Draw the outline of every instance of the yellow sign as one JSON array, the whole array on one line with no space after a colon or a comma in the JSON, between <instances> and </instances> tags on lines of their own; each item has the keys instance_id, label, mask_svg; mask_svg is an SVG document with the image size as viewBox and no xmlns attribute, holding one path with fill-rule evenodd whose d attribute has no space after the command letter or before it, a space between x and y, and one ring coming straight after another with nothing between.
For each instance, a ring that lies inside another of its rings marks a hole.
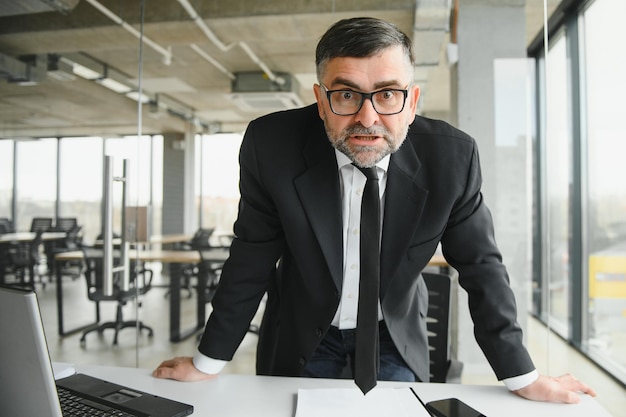
<instances>
[{"instance_id":1,"label":"yellow sign","mask_svg":"<svg viewBox=\"0 0 626 417\"><path fill-rule=\"evenodd\" d=\"M589 296L592 298L622 298L626 299L626 256L612 256L592 255L589 259Z\"/></svg>"}]
</instances>

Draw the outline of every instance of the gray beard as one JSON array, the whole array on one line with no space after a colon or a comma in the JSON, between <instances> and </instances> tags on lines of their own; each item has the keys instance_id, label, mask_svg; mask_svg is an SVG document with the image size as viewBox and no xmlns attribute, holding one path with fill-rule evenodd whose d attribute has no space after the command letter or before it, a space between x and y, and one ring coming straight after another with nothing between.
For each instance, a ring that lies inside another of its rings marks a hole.
<instances>
[{"instance_id":1,"label":"gray beard","mask_svg":"<svg viewBox=\"0 0 626 417\"><path fill-rule=\"evenodd\" d=\"M327 135L333 147L344 154L357 166L363 168L367 168L373 166L385 157L397 151L406 138L408 131L408 126L400 133L401 140L393 140L388 131L384 127L372 128L366 128L359 125L350 126L337 134L330 130L326 122L324 124ZM384 148L378 148L365 145L349 147L347 139L353 135L379 135L384 138L386 145Z\"/></svg>"}]
</instances>

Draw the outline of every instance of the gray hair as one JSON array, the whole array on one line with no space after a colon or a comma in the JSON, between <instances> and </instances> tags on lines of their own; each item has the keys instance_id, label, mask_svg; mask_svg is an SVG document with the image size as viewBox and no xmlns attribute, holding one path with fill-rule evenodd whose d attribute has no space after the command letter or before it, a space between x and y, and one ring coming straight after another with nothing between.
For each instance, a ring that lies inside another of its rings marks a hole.
<instances>
[{"instance_id":1,"label":"gray hair","mask_svg":"<svg viewBox=\"0 0 626 417\"><path fill-rule=\"evenodd\" d=\"M322 78L328 61L333 58L342 57L349 57L362 58L369 57L383 50L396 45L401 45L404 51L411 76L415 60L413 52L411 39L393 24L379 19L368 17L360 17L341 20L332 25L321 38L316 49L316 68L318 80Z\"/></svg>"}]
</instances>

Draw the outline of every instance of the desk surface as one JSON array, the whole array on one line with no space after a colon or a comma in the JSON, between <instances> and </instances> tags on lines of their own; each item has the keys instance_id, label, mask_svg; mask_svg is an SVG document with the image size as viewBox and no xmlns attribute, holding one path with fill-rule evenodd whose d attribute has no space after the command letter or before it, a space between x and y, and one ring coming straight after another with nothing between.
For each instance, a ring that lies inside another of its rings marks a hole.
<instances>
[{"instance_id":1,"label":"desk surface","mask_svg":"<svg viewBox=\"0 0 626 417\"><path fill-rule=\"evenodd\" d=\"M150 237L149 242L154 244L158 243L163 244L178 243L190 241L193 237L193 234L168 234L166 235L154 235Z\"/></svg>"},{"instance_id":2,"label":"desk surface","mask_svg":"<svg viewBox=\"0 0 626 417\"><path fill-rule=\"evenodd\" d=\"M36 236L36 232L17 232L15 233L11 233L0 235L0 242L5 242L28 241L33 240ZM67 232L43 232L41 236L42 240L52 240L63 239L67 236Z\"/></svg>"},{"instance_id":3,"label":"desk surface","mask_svg":"<svg viewBox=\"0 0 626 417\"><path fill-rule=\"evenodd\" d=\"M277 377L263 377L251 375L240 375L224 374L213 380L193 383L185 383L168 380L161 380L153 378L150 370L129 368L90 366L76 366L77 371L151 393L194 405L195 410L193 416L236 417L294 417L298 389L327 388L355 388L352 380L337 380ZM510 392L503 386L489 386L450 384L381 382L378 386L382 388L412 386L424 402L449 397L457 397L490 417L551 417L565 415L569 417L612 417L591 397L583 395L579 404L573 405L533 402L520 398Z\"/></svg>"},{"instance_id":4,"label":"desk surface","mask_svg":"<svg viewBox=\"0 0 626 417\"><path fill-rule=\"evenodd\" d=\"M130 249L128 253L130 259L136 259L147 262L156 261L167 263L199 263L201 259L199 252L195 250L140 250ZM79 260L83 259L83 255L82 251L72 251L56 254L55 261L66 261ZM204 252L210 254L210 260L223 261L227 259L229 253L229 249L216 248Z\"/></svg>"}]
</instances>

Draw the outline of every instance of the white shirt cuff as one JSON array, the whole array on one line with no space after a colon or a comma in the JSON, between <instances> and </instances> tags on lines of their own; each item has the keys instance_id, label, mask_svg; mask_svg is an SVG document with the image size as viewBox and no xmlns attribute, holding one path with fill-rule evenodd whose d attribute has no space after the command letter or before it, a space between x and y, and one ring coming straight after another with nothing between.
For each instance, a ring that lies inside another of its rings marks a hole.
<instances>
[{"instance_id":1,"label":"white shirt cuff","mask_svg":"<svg viewBox=\"0 0 626 417\"><path fill-rule=\"evenodd\" d=\"M196 368L200 371L207 374L216 374L220 373L228 361L214 359L204 355L197 350L193 358L193 363Z\"/></svg>"},{"instance_id":2,"label":"white shirt cuff","mask_svg":"<svg viewBox=\"0 0 626 417\"><path fill-rule=\"evenodd\" d=\"M529 373L521 375L515 377L507 378L502 380L506 387L511 391L515 391L523 388L529 385L539 378L538 370L534 370Z\"/></svg>"}]
</instances>

